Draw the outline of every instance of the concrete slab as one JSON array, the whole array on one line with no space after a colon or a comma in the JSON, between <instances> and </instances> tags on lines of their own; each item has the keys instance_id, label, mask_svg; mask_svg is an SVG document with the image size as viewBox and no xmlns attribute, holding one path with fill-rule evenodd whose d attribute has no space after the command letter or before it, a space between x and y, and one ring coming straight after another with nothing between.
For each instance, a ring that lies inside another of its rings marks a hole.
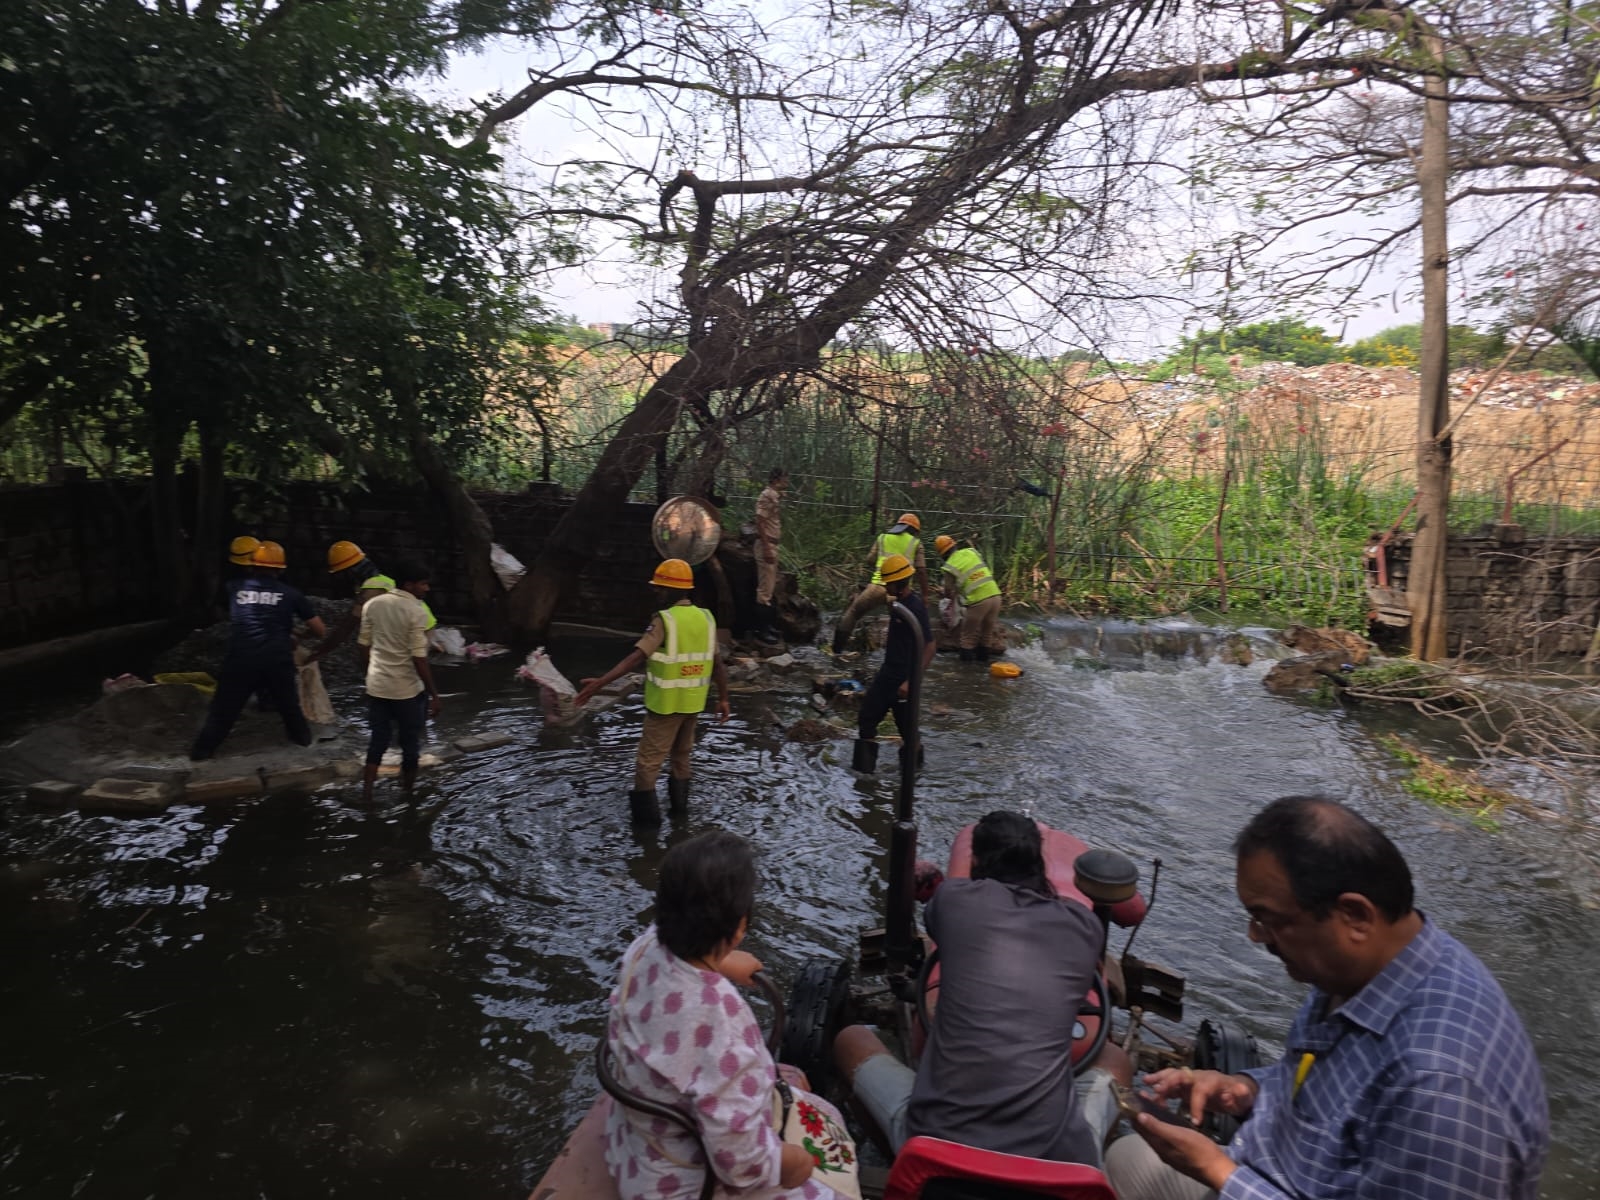
<instances>
[{"instance_id":1,"label":"concrete slab","mask_svg":"<svg viewBox=\"0 0 1600 1200\"><path fill-rule=\"evenodd\" d=\"M117 765L116 772L117 778L159 783L181 791L189 780L193 770L189 767L170 764L152 764L126 763Z\"/></svg>"},{"instance_id":2,"label":"concrete slab","mask_svg":"<svg viewBox=\"0 0 1600 1200\"><path fill-rule=\"evenodd\" d=\"M263 777L263 788L269 792L288 790L310 790L340 780L339 772L336 764L330 762L266 772Z\"/></svg>"},{"instance_id":3,"label":"concrete slab","mask_svg":"<svg viewBox=\"0 0 1600 1200\"><path fill-rule=\"evenodd\" d=\"M227 802L257 797L263 794L262 777L256 773L236 776L187 782L182 798L185 803L202 805Z\"/></svg>"},{"instance_id":4,"label":"concrete slab","mask_svg":"<svg viewBox=\"0 0 1600 1200\"><path fill-rule=\"evenodd\" d=\"M30 785L27 790L28 801L37 808L47 811L63 811L74 807L78 798L84 790L82 785L63 780L43 780Z\"/></svg>"},{"instance_id":5,"label":"concrete slab","mask_svg":"<svg viewBox=\"0 0 1600 1200\"><path fill-rule=\"evenodd\" d=\"M508 734L480 734L457 739L450 744L463 754L477 753L513 744L517 739Z\"/></svg>"},{"instance_id":6,"label":"concrete slab","mask_svg":"<svg viewBox=\"0 0 1600 1200\"><path fill-rule=\"evenodd\" d=\"M148 781L119 779L101 779L84 791L78 798L78 809L87 812L103 812L133 815L147 815L165 812L173 802L174 792L169 786Z\"/></svg>"}]
</instances>

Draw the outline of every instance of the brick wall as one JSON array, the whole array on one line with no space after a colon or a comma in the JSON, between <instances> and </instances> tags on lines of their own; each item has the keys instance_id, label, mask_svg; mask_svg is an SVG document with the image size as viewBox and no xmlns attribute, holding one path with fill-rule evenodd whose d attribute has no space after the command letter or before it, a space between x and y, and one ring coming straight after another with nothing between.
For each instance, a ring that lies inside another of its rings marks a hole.
<instances>
[{"instance_id":1,"label":"brick wall","mask_svg":"<svg viewBox=\"0 0 1600 1200\"><path fill-rule=\"evenodd\" d=\"M146 487L137 481L113 485L84 479L59 485L0 487L0 647L9 647L108 626L163 617L156 595ZM270 498L249 485L236 489L218 558L226 555L226 540L241 532L282 542L287 550L289 581L313 594L336 595L339 589L324 569L327 545L342 538L357 542L379 565L405 555L423 559L433 573L435 611L447 622L469 621L472 614L464 564L449 532L447 516L425 487L388 487L351 494L329 484L290 484ZM616 520L594 531L595 556L557 618L632 630L641 627L651 606L647 581L657 559L648 536L654 505L629 505ZM477 496L493 524L499 542L525 563L531 563L566 507L560 496L531 491L517 494L483 493Z\"/></svg>"},{"instance_id":2,"label":"brick wall","mask_svg":"<svg viewBox=\"0 0 1600 1200\"><path fill-rule=\"evenodd\" d=\"M1447 562L1449 652L1486 646L1500 653L1581 654L1588 649L1600 607L1600 537L1529 538L1519 526L1496 526L1493 533L1450 538ZM1405 589L1410 551L1410 535L1399 537L1392 552L1391 572L1395 587Z\"/></svg>"}]
</instances>

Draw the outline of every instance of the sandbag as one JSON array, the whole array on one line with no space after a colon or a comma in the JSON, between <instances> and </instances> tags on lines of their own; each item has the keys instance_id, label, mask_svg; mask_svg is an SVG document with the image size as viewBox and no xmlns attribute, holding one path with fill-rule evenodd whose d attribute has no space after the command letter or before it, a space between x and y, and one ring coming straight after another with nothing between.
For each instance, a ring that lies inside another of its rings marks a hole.
<instances>
[{"instance_id":1,"label":"sandbag","mask_svg":"<svg viewBox=\"0 0 1600 1200\"><path fill-rule=\"evenodd\" d=\"M511 591L525 573L526 568L519 560L498 543L493 543L491 550L491 565L505 590Z\"/></svg>"},{"instance_id":2,"label":"sandbag","mask_svg":"<svg viewBox=\"0 0 1600 1200\"><path fill-rule=\"evenodd\" d=\"M321 676L320 662L309 661L311 650L303 647L296 650L295 655L298 666L297 684L301 710L307 721L314 725L331 725L339 723Z\"/></svg>"},{"instance_id":3,"label":"sandbag","mask_svg":"<svg viewBox=\"0 0 1600 1200\"><path fill-rule=\"evenodd\" d=\"M437 626L428 632L427 637L430 649L444 656L457 658L466 656L467 644L464 634L457 627Z\"/></svg>"},{"instance_id":4,"label":"sandbag","mask_svg":"<svg viewBox=\"0 0 1600 1200\"><path fill-rule=\"evenodd\" d=\"M544 721L550 725L566 725L576 720L580 713L575 704L576 688L553 664L543 647L529 653L524 663L516 672L517 677L540 687Z\"/></svg>"}]
</instances>

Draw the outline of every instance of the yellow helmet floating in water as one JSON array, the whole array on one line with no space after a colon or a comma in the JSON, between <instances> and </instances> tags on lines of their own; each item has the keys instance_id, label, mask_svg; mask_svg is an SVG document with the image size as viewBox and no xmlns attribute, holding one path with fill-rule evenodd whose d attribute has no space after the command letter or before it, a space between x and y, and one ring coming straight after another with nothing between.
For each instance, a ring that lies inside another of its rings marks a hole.
<instances>
[{"instance_id":1,"label":"yellow helmet floating in water","mask_svg":"<svg viewBox=\"0 0 1600 1200\"><path fill-rule=\"evenodd\" d=\"M686 561L676 558L661 561L652 576L651 583L656 586L687 590L692 589L694 585L692 569Z\"/></svg>"},{"instance_id":2,"label":"yellow helmet floating in water","mask_svg":"<svg viewBox=\"0 0 1600 1200\"><path fill-rule=\"evenodd\" d=\"M1024 673L1022 668L1014 663L1006 661L998 661L990 664L990 673L993 677L1005 679L1018 678Z\"/></svg>"},{"instance_id":3,"label":"yellow helmet floating in water","mask_svg":"<svg viewBox=\"0 0 1600 1200\"><path fill-rule=\"evenodd\" d=\"M254 552L261 544L259 540L251 536L242 535L231 540L229 547L229 562L234 565L245 566L252 565Z\"/></svg>"},{"instance_id":4,"label":"yellow helmet floating in water","mask_svg":"<svg viewBox=\"0 0 1600 1200\"><path fill-rule=\"evenodd\" d=\"M905 556L897 554L891 554L884 558L880 566L880 575L885 584L910 578L914 572L913 566Z\"/></svg>"}]
</instances>

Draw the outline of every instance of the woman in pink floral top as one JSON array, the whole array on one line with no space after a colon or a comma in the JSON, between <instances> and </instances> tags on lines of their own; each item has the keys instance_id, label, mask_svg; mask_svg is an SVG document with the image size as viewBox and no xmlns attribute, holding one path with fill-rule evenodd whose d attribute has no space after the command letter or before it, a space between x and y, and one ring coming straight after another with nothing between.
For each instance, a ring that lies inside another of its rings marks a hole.
<instances>
[{"instance_id":1,"label":"woman in pink floral top","mask_svg":"<svg viewBox=\"0 0 1600 1200\"><path fill-rule=\"evenodd\" d=\"M837 1200L836 1194L813 1175L815 1162L803 1148L785 1144L773 1127L774 1064L753 1013L734 985L747 985L761 963L739 947L754 905L755 869L750 844L736 835L716 830L678 844L662 859L656 899L657 923L636 939L624 956L617 989L611 997L607 1035L618 1082L626 1089L693 1114L720 1183L717 1195L751 1200ZM695 1140L670 1122L613 1105L606 1132L606 1161L623 1200L695 1200L704 1181L704 1155ZM806 1101L824 1104L796 1090Z\"/></svg>"}]
</instances>

